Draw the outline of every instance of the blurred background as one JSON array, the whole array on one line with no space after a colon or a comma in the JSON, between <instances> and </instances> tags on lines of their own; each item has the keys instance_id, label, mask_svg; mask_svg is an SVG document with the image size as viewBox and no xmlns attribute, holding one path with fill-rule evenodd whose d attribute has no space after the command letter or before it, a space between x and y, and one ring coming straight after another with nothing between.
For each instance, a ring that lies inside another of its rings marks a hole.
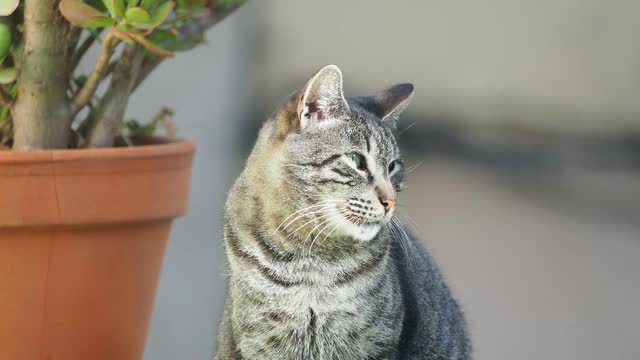
<instances>
[{"instance_id":1,"label":"blurred background","mask_svg":"<svg viewBox=\"0 0 640 360\"><path fill-rule=\"evenodd\" d=\"M262 122L286 96L303 85L316 70L327 64L336 64L343 69L346 95L366 95L398 82L413 82L417 94L400 122L400 143L414 168L408 177L408 191L401 193L400 208L441 267L467 315L477 360L513 359L640 359L640 80L640 2L620 0L524 0L382 1L252 1L208 33L208 44L164 63L133 97L129 114L140 119L150 118L163 104L173 108L180 135L194 139L198 145L189 215L175 224L160 282L145 360L211 359L224 297L225 268L221 234L222 212L226 191L240 172Z\"/></svg>"}]
</instances>

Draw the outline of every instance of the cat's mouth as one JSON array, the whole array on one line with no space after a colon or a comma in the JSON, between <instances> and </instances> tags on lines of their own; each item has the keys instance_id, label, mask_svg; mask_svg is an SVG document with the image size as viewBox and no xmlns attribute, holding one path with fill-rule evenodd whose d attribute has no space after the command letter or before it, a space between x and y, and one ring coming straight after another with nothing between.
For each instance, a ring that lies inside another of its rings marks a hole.
<instances>
[{"instance_id":1,"label":"cat's mouth","mask_svg":"<svg viewBox=\"0 0 640 360\"><path fill-rule=\"evenodd\" d=\"M352 217L347 217L347 220L353 224L359 226L367 227L372 226L380 226L381 221L375 220L368 220L360 219Z\"/></svg>"},{"instance_id":2,"label":"cat's mouth","mask_svg":"<svg viewBox=\"0 0 640 360\"><path fill-rule=\"evenodd\" d=\"M364 241L369 241L375 237L383 226L384 216L380 217L370 216L363 216L363 214L354 213L347 208L340 211L343 215L342 232L359 240Z\"/></svg>"},{"instance_id":3,"label":"cat's mouth","mask_svg":"<svg viewBox=\"0 0 640 360\"><path fill-rule=\"evenodd\" d=\"M382 225L385 221L385 212L378 209L370 202L364 203L362 201L358 202L354 200L349 200L345 207L341 211L350 222L359 226L363 226Z\"/></svg>"},{"instance_id":4,"label":"cat's mouth","mask_svg":"<svg viewBox=\"0 0 640 360\"><path fill-rule=\"evenodd\" d=\"M349 229L350 234L355 238L362 241L369 241L373 239L377 235L381 228L381 225L378 223L371 222L369 223L363 223L357 224L351 223L353 227Z\"/></svg>"}]
</instances>

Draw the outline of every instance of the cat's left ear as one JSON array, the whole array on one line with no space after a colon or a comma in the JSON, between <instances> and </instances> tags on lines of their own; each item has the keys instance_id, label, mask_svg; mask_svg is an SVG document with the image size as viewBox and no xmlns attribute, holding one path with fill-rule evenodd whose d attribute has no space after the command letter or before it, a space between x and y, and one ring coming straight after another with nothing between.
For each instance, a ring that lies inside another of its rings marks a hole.
<instances>
[{"instance_id":1,"label":"cat's left ear","mask_svg":"<svg viewBox=\"0 0 640 360\"><path fill-rule=\"evenodd\" d=\"M302 129L312 125L323 125L341 118L349 111L349 107L344 97L343 88L342 73L338 67L334 65L328 65L323 68L314 75L308 82L302 90L297 109L300 125Z\"/></svg>"},{"instance_id":2,"label":"cat's left ear","mask_svg":"<svg viewBox=\"0 0 640 360\"><path fill-rule=\"evenodd\" d=\"M414 85L407 83L403 83L392 86L380 92L372 97L372 103L370 103L369 110L386 122L390 123L394 127L396 126L399 116L409 104L414 94Z\"/></svg>"}]
</instances>

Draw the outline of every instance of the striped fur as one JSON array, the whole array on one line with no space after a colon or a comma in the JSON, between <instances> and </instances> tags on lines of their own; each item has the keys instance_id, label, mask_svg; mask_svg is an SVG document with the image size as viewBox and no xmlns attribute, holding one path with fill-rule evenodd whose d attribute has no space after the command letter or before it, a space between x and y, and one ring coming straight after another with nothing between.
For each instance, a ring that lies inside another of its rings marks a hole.
<instances>
[{"instance_id":1,"label":"striped fur","mask_svg":"<svg viewBox=\"0 0 640 360\"><path fill-rule=\"evenodd\" d=\"M380 194L393 195L402 188L403 165L394 135L395 120L413 91L406 86L394 88L385 96L344 99L342 95L342 75L336 67L327 67L322 70L265 123L244 170L230 191L225 210L224 240L229 269L228 293L218 341L217 359L341 359L468 359L469 348L464 331L464 320L435 266L421 249L391 225L393 210L385 211ZM435 309L445 309L442 314L417 308L417 299L425 289L433 292ZM405 265L411 258L405 250L415 252L413 258L423 259L422 263L411 264L428 273L415 273ZM431 279L423 289L412 289L412 274ZM362 154L367 169L356 168L347 155L355 153ZM431 339L445 339L427 343L419 338L425 334Z\"/></svg>"}]
</instances>

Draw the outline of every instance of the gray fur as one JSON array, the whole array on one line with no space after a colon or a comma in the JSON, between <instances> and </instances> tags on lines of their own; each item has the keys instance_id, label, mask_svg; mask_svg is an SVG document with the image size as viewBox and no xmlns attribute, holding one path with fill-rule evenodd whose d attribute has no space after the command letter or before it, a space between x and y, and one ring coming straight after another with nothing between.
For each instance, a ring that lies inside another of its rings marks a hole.
<instances>
[{"instance_id":1,"label":"gray fur","mask_svg":"<svg viewBox=\"0 0 640 360\"><path fill-rule=\"evenodd\" d=\"M225 210L225 249L230 270L227 299L218 342L217 359L341 359L470 359L470 349L463 317L433 261L393 219L393 207L385 209L380 199L393 198L402 188L404 168L393 130L399 113L406 105L414 89L406 85L389 89L388 96L345 98L342 94L342 75L336 66L324 68L264 124L245 168L229 194ZM359 169L348 156L353 153L364 154L367 169Z\"/></svg>"}]
</instances>

